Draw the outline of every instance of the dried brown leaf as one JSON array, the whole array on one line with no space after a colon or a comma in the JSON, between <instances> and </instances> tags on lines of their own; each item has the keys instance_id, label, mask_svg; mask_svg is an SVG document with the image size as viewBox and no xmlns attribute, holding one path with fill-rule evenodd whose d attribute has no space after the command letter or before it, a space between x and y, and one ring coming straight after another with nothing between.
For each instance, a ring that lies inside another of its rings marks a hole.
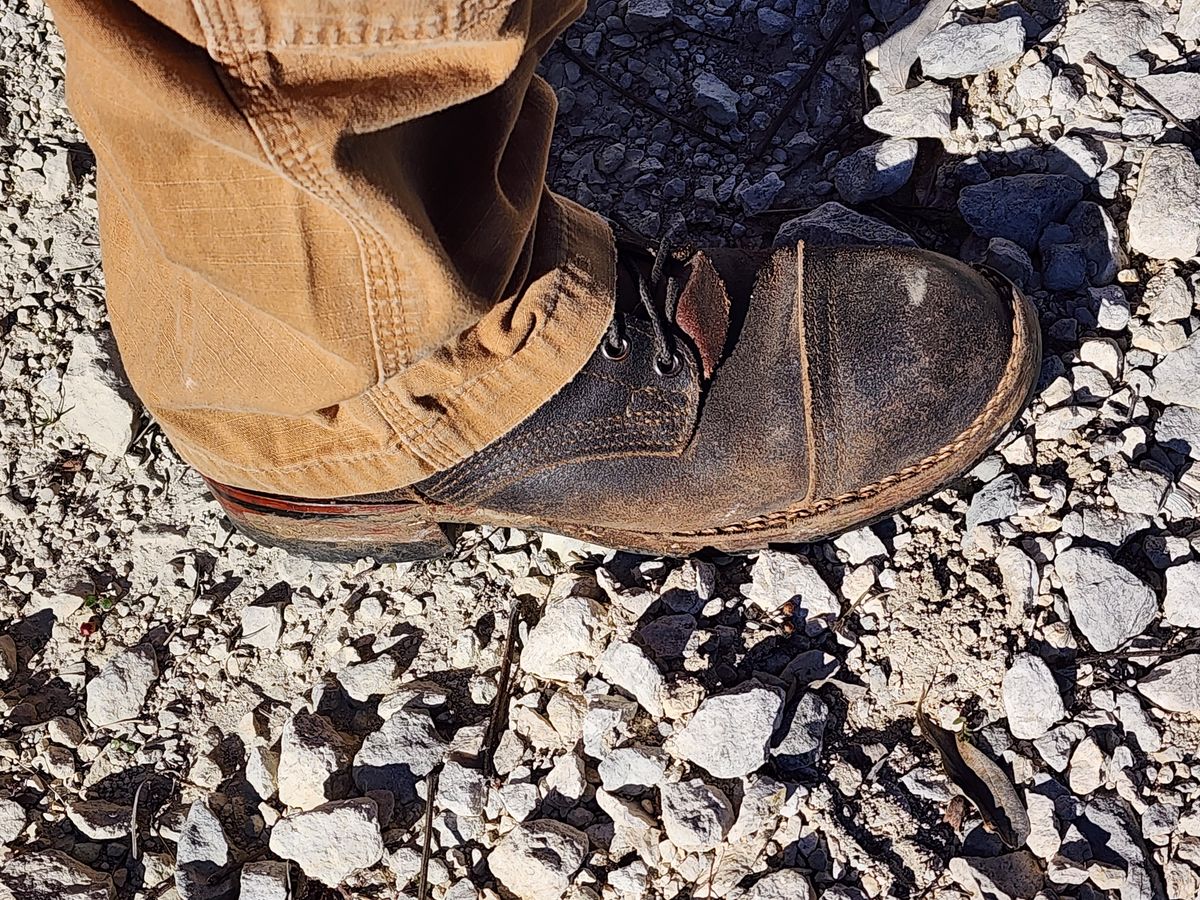
<instances>
[{"instance_id":1,"label":"dried brown leaf","mask_svg":"<svg viewBox=\"0 0 1200 900\"><path fill-rule=\"evenodd\" d=\"M929 0L924 5L910 10L898 19L878 47L878 68L885 84L892 93L899 93L905 90L911 68L917 59L919 46L926 37L935 30L951 4L951 0Z\"/></svg>"},{"instance_id":2,"label":"dried brown leaf","mask_svg":"<svg viewBox=\"0 0 1200 900\"><path fill-rule=\"evenodd\" d=\"M1005 845L1014 849L1023 846L1030 833L1030 825L1027 812L1012 782L998 764L964 738L962 734L943 729L926 714L923 708L924 692L916 707L917 724L924 738L938 751L943 769L948 779L956 785L978 810L987 828L998 835Z\"/></svg>"}]
</instances>

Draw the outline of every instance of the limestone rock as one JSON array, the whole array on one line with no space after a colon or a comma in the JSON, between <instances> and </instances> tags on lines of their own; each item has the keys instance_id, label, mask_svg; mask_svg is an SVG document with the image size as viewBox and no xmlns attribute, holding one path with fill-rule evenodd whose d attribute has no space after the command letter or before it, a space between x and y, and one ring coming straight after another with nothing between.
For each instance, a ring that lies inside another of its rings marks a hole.
<instances>
[{"instance_id":1,"label":"limestone rock","mask_svg":"<svg viewBox=\"0 0 1200 900\"><path fill-rule=\"evenodd\" d=\"M381 860L384 849L379 825L377 804L374 800L362 798L335 801L282 818L270 832L270 849L279 856L297 862L305 874L331 887L337 886L354 872L368 868Z\"/></svg>"},{"instance_id":2,"label":"limestone rock","mask_svg":"<svg viewBox=\"0 0 1200 900\"><path fill-rule=\"evenodd\" d=\"M127 722L131 725L138 717L150 688L159 674L154 648L146 643L122 652L110 659L97 676L87 683L86 690L87 698L86 705L88 717L95 725L101 727Z\"/></svg>"}]
</instances>

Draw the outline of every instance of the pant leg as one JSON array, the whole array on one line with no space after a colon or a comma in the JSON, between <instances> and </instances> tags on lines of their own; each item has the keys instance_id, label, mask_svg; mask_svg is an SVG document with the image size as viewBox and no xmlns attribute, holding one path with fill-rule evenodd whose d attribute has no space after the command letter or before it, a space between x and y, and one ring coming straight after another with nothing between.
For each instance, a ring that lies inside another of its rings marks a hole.
<instances>
[{"instance_id":1,"label":"pant leg","mask_svg":"<svg viewBox=\"0 0 1200 900\"><path fill-rule=\"evenodd\" d=\"M538 56L584 6L580 0L49 0L67 48L67 98L96 155L103 260L112 325L130 381L181 455L209 477L238 486L318 498L402 487L461 460L514 427L573 377L592 353L611 315L614 263L611 233L597 216L546 190L544 176L555 107L552 90L533 73Z\"/></svg>"}]
</instances>

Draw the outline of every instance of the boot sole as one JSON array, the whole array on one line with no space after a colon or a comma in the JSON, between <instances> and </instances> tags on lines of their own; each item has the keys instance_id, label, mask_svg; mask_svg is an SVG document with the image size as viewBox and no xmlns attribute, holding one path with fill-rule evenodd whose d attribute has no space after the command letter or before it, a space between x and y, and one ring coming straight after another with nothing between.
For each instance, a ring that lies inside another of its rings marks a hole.
<instances>
[{"instance_id":1,"label":"boot sole","mask_svg":"<svg viewBox=\"0 0 1200 900\"><path fill-rule=\"evenodd\" d=\"M306 500L274 496L208 482L213 493L237 528L259 543L322 561L351 562L368 556L380 562L404 562L450 555L461 530L469 525L492 525L558 533L611 548L658 555L681 556L705 550L736 552L759 550L771 544L814 542L885 518L930 496L967 473L1002 440L1032 398L1040 370L1041 336L1036 313L1029 301L1013 288L1013 337L1008 364L992 398L974 420L956 439L917 463L855 491L840 496L813 500L792 508L729 525L693 532L649 533L590 527L571 527L526 516L458 508L417 500L372 499Z\"/></svg>"}]
</instances>

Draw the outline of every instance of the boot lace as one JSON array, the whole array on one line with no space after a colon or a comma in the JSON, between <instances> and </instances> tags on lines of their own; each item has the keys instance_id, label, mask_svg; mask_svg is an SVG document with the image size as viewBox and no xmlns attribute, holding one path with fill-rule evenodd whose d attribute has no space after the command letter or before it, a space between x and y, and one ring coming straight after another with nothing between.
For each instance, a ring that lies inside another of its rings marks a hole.
<instances>
[{"instance_id":1,"label":"boot lace","mask_svg":"<svg viewBox=\"0 0 1200 900\"><path fill-rule=\"evenodd\" d=\"M676 254L683 246L682 227L674 227L663 237L653 255L653 261L648 275L636 260L636 255L645 255L645 251L635 246L618 241L618 258L636 282L640 303L650 324L654 346L654 369L659 376L668 377L678 374L683 369L683 358L679 351L675 335L675 320L682 283L678 273L670 270ZM630 342L626 332L627 311L618 310L601 343L601 352L607 359L618 361L626 358L630 351Z\"/></svg>"}]
</instances>

